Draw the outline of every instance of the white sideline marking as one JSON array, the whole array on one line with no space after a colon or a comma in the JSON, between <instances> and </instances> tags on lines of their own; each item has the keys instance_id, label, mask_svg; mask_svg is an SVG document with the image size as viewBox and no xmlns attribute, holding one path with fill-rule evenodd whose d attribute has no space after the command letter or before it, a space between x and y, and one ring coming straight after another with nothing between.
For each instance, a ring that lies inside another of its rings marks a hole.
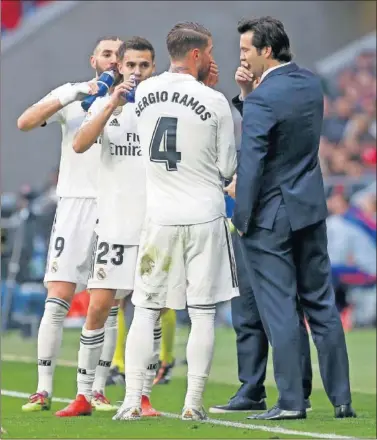
<instances>
[{"instance_id":1,"label":"white sideline marking","mask_svg":"<svg viewBox=\"0 0 377 440\"><path fill-rule=\"evenodd\" d=\"M272 427L261 425L257 425L234 422L217 419L208 419L199 423L226 426L228 427L262 431L281 434L303 436L318 439L332 439L357 440L353 437L349 437L340 435L324 433L307 432L287 429L280 427ZM15 391L5 390L1 390L1 394L5 396L19 398L27 399L30 394ZM73 399L63 398L57 398L53 397L53 401L61 403L70 403ZM181 415L173 413L167 413L163 412L162 414L166 417L176 419L180 419Z\"/></svg>"},{"instance_id":2,"label":"white sideline marking","mask_svg":"<svg viewBox=\"0 0 377 440\"><path fill-rule=\"evenodd\" d=\"M1 360L3 361L29 363L37 363L37 359L36 357L28 356L22 356L10 354L3 354L2 352L1 356ZM77 362L65 360L58 360L57 363L58 366L75 367L76 369L77 365Z\"/></svg>"}]
</instances>

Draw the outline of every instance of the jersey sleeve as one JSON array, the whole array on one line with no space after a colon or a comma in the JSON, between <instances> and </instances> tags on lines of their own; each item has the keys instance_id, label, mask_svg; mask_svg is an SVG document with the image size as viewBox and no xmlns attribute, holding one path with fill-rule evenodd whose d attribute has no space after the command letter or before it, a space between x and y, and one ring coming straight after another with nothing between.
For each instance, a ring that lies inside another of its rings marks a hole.
<instances>
[{"instance_id":1,"label":"jersey sleeve","mask_svg":"<svg viewBox=\"0 0 377 440\"><path fill-rule=\"evenodd\" d=\"M217 109L217 134L216 138L217 156L217 166L221 174L225 179L229 179L234 175L237 164L237 157L235 144L234 125L232 114L229 104L225 97L222 95L218 102Z\"/></svg>"},{"instance_id":2,"label":"jersey sleeve","mask_svg":"<svg viewBox=\"0 0 377 440\"><path fill-rule=\"evenodd\" d=\"M64 124L66 120L66 116L65 107L64 107L58 111L45 121L45 123L41 125L44 126L54 122L59 122L60 124ZM71 84L65 84L61 86L56 88L49 93L36 103L35 105L38 104L45 102L50 99L54 98L58 98L57 97L58 92L72 86Z\"/></svg>"}]
</instances>

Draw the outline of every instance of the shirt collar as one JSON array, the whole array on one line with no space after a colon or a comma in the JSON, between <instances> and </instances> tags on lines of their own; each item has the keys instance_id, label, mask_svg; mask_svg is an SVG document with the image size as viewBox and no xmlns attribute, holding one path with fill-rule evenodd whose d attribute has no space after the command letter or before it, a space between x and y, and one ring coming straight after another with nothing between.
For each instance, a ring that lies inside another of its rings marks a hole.
<instances>
[{"instance_id":1,"label":"shirt collar","mask_svg":"<svg viewBox=\"0 0 377 440\"><path fill-rule=\"evenodd\" d=\"M261 81L262 82L267 75L274 70L290 64L292 63L290 62L286 62L288 63L283 63L276 66L274 66L268 69L262 74Z\"/></svg>"}]
</instances>

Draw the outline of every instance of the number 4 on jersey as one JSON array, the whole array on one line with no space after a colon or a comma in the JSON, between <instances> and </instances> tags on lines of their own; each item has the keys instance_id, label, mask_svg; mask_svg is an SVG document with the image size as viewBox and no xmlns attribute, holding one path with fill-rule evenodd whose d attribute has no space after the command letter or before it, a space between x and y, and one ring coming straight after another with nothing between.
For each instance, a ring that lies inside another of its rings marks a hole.
<instances>
[{"instance_id":1,"label":"number 4 on jersey","mask_svg":"<svg viewBox=\"0 0 377 440\"><path fill-rule=\"evenodd\" d=\"M157 122L152 138L149 151L150 159L151 161L156 162L165 163L167 171L178 171L177 163L181 161L181 153L176 151L177 120L177 118L171 117L160 117ZM160 149L162 143L163 148L161 151Z\"/></svg>"}]
</instances>

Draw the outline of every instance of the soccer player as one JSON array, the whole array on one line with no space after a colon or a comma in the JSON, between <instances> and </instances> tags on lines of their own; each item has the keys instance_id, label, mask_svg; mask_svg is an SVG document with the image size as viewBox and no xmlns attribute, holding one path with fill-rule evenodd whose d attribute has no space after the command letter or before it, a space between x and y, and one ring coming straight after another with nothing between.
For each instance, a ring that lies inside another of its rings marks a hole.
<instances>
[{"instance_id":1,"label":"soccer player","mask_svg":"<svg viewBox=\"0 0 377 440\"><path fill-rule=\"evenodd\" d=\"M100 137L101 152L98 197L97 195L99 224L96 229L97 234L96 247L88 288L90 292L90 301L86 321L82 330L78 360L77 385L78 389L76 399L64 409L55 414L60 417L72 417L91 414L92 408L90 404L96 367L100 360L104 338L104 325L112 306L114 298L122 298L133 292L135 271L140 238L145 216L146 195L145 168L138 136L134 103L128 102L125 94L133 88L134 84L130 78L131 74L135 75L135 80L139 83L150 77L154 71L154 49L150 42L140 37L134 37L120 46L118 52L118 69L124 81L116 87L111 94L96 101L89 110L88 115L73 141L73 149L84 157L93 146L96 139ZM161 324L157 321L154 332L155 346L155 360L146 365L147 377L143 384L143 415L156 416L160 414L151 407L149 398L157 365L161 335ZM106 367L108 372L111 363Z\"/></svg>"},{"instance_id":2,"label":"soccer player","mask_svg":"<svg viewBox=\"0 0 377 440\"><path fill-rule=\"evenodd\" d=\"M36 393L30 396L29 401L22 407L23 411L50 410L53 388L53 378L57 356L61 345L64 320L68 312L76 289L86 285L89 273L95 226L98 217L96 204L97 188L97 177L99 165L100 149L98 145L85 155L76 155L72 148L73 136L86 116L79 102L86 96L97 91L95 80L84 83L67 83L55 89L40 101L26 110L18 119L18 126L23 132L54 122L60 123L62 130L62 142L59 178L57 186L58 204L51 237L45 280L48 290L44 313L40 325L38 337L38 384ZM96 73L96 78L104 71L116 66L116 54L121 42L118 37L105 37L98 40L90 60L91 65ZM111 357L106 362L111 361L116 337L116 320L117 308L114 308L107 321L104 354ZM97 392L92 403L99 409L112 409L105 397ZM99 365L97 379L104 384L107 374Z\"/></svg>"},{"instance_id":3,"label":"soccer player","mask_svg":"<svg viewBox=\"0 0 377 440\"><path fill-rule=\"evenodd\" d=\"M222 181L232 177L236 168L236 154L233 122L229 104L223 95L200 82L208 76L212 60L212 39L209 31L197 23L179 23L168 33L167 46L171 61L170 71L147 80L138 87L135 101L139 135L147 172L147 224L141 240L132 300L135 306L134 316L126 344L126 393L124 401L113 420L130 420L140 418L142 389L145 373L153 348L153 329L163 308L184 309L187 304L192 325L187 346L188 382L182 420L201 420L207 418L202 405L203 390L211 367L214 344L214 327L216 304L238 295L238 290L232 246L226 218Z\"/></svg>"}]
</instances>

